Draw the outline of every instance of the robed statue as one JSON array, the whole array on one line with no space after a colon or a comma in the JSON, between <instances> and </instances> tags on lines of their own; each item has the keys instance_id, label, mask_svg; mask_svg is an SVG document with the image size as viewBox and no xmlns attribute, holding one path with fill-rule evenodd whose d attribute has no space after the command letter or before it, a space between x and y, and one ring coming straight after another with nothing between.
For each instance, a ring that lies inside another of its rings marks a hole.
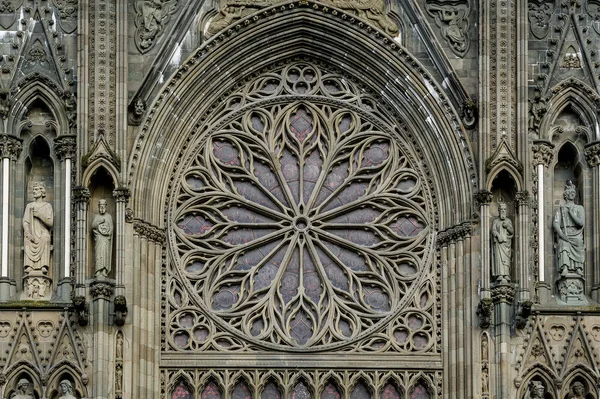
<instances>
[{"instance_id":1,"label":"robed statue","mask_svg":"<svg viewBox=\"0 0 600 399\"><path fill-rule=\"evenodd\" d=\"M576 187L571 180L567 180L563 195L566 204L560 206L554 217L553 226L556 233L557 241L557 265L558 271L561 276L565 276L569 274L576 274L583 277L583 268L585 256L583 231L585 214L583 206L575 204L574 200L576 196Z\"/></svg>"},{"instance_id":2,"label":"robed statue","mask_svg":"<svg viewBox=\"0 0 600 399\"><path fill-rule=\"evenodd\" d=\"M507 218L507 207L506 203L499 201L498 207L499 217L493 220L491 229L491 233L493 241L492 245L493 265L492 275L496 277L497 281L502 281L509 282L511 273L512 241L514 234L514 228L511 220Z\"/></svg>"},{"instance_id":3,"label":"robed statue","mask_svg":"<svg viewBox=\"0 0 600 399\"><path fill-rule=\"evenodd\" d=\"M543 399L545 394L545 388L542 382L540 381L530 381L528 385L528 390L526 394L525 395L524 399Z\"/></svg>"},{"instance_id":4,"label":"robed statue","mask_svg":"<svg viewBox=\"0 0 600 399\"><path fill-rule=\"evenodd\" d=\"M95 244L94 248L95 274L96 277L107 277L111 271L112 251L113 222L110 214L106 213L107 207L107 201L102 198L99 202L99 214L95 215L92 224L92 230Z\"/></svg>"},{"instance_id":5,"label":"robed statue","mask_svg":"<svg viewBox=\"0 0 600 399\"><path fill-rule=\"evenodd\" d=\"M59 385L60 389L61 396L57 399L76 399L76 398L73 394L73 389L71 381L65 379L61 381Z\"/></svg>"},{"instance_id":6,"label":"robed statue","mask_svg":"<svg viewBox=\"0 0 600 399\"><path fill-rule=\"evenodd\" d=\"M23 219L24 241L24 250L25 254L24 265L25 272L28 273L37 271L46 274L50 265L51 251L51 229L53 225L53 210L51 204L45 201L46 193L44 186L41 183L37 182L33 184L32 190L34 201L26 205Z\"/></svg>"},{"instance_id":7,"label":"robed statue","mask_svg":"<svg viewBox=\"0 0 600 399\"><path fill-rule=\"evenodd\" d=\"M18 381L17 388L16 392L11 396L11 399L34 399L34 396L31 394L30 387L31 384L29 380L23 378Z\"/></svg>"}]
</instances>

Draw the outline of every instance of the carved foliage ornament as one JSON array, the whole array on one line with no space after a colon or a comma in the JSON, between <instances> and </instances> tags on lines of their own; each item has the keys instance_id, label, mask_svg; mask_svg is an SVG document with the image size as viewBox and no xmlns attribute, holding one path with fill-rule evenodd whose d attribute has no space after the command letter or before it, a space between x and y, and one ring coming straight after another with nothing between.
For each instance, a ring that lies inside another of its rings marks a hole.
<instances>
[{"instance_id":1,"label":"carved foliage ornament","mask_svg":"<svg viewBox=\"0 0 600 399\"><path fill-rule=\"evenodd\" d=\"M452 1L430 0L426 0L426 9L429 15L434 19L436 24L440 29L442 35L454 53L463 58L468 51L470 42L469 37L469 21L470 5L467 0Z\"/></svg>"},{"instance_id":2,"label":"carved foliage ornament","mask_svg":"<svg viewBox=\"0 0 600 399\"><path fill-rule=\"evenodd\" d=\"M378 328L384 328L394 316L402 312L423 278L432 253L432 230L428 217L428 191L424 181L395 134L388 131L385 124L372 117L378 113L376 102L342 76L325 72L313 64L298 63L261 76L224 102L224 108L214 114L226 115L188 151L177 179L170 214L170 250L192 299L205 313L244 339L273 348L319 348L351 342ZM435 335L431 329L413 334L414 327L431 323L431 315L415 311L406 312L405 324L397 329L414 350L431 347ZM187 350L186 332L173 331L175 346ZM187 320L177 320L177 325L185 327Z\"/></svg>"},{"instance_id":3,"label":"carved foliage ornament","mask_svg":"<svg viewBox=\"0 0 600 399\"><path fill-rule=\"evenodd\" d=\"M136 30L134 40L137 48L142 54L146 53L152 49L165 27L170 21L172 16L177 10L178 0L136 0L135 5L136 15L135 20Z\"/></svg>"},{"instance_id":4,"label":"carved foliage ornament","mask_svg":"<svg viewBox=\"0 0 600 399\"><path fill-rule=\"evenodd\" d=\"M327 4L353 14L372 23L390 35L394 36L398 34L399 30L396 24L387 14L386 6L384 0L323 0L322 3ZM220 13L211 23L206 33L211 36L230 25L234 22L255 12L260 9L274 5L282 2L278 0L264 0L260 1L246 0L222 0L220 4Z\"/></svg>"},{"instance_id":5,"label":"carved foliage ornament","mask_svg":"<svg viewBox=\"0 0 600 399\"><path fill-rule=\"evenodd\" d=\"M552 15L554 4L554 0L530 0L528 4L528 19L531 32L535 38L542 39L546 37L549 32L550 26L550 20Z\"/></svg>"}]
</instances>

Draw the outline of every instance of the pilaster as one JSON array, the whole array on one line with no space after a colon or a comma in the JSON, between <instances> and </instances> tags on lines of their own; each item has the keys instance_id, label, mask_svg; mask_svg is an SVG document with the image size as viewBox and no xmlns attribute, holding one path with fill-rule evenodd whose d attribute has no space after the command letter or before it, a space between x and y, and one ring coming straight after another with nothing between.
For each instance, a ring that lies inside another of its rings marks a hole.
<instances>
[{"instance_id":1,"label":"pilaster","mask_svg":"<svg viewBox=\"0 0 600 399\"><path fill-rule=\"evenodd\" d=\"M591 211L593 216L593 220L597 221L600 220L600 141L595 141L586 145L584 152L588 165L591 169L592 175L592 190L593 206ZM600 301L600 223L594 223L586 228L592 228L592 256L591 263L592 269L591 296L594 301Z\"/></svg>"}]
</instances>

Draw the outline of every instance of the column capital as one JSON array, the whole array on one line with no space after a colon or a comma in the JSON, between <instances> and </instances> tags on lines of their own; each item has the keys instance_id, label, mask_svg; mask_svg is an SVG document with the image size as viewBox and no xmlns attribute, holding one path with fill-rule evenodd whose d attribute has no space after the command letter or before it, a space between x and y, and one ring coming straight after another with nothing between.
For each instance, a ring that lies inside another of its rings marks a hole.
<instances>
[{"instance_id":1,"label":"column capital","mask_svg":"<svg viewBox=\"0 0 600 399\"><path fill-rule=\"evenodd\" d=\"M529 205L530 195L528 191L526 190L522 190L524 191L518 191L515 196L515 200L519 206L525 205Z\"/></svg>"},{"instance_id":2,"label":"column capital","mask_svg":"<svg viewBox=\"0 0 600 399\"><path fill-rule=\"evenodd\" d=\"M128 188L124 187L119 187L113 190L113 197L115 198L116 202L128 202L128 201L130 197L130 191Z\"/></svg>"},{"instance_id":3,"label":"column capital","mask_svg":"<svg viewBox=\"0 0 600 399\"><path fill-rule=\"evenodd\" d=\"M94 299L101 299L110 300L114 292L115 285L113 281L108 280L96 279L90 285L90 293Z\"/></svg>"},{"instance_id":4,"label":"column capital","mask_svg":"<svg viewBox=\"0 0 600 399\"><path fill-rule=\"evenodd\" d=\"M584 150L584 154L587 162L590 167L594 167L600 165L600 141L595 141L586 145Z\"/></svg>"},{"instance_id":5,"label":"column capital","mask_svg":"<svg viewBox=\"0 0 600 399\"><path fill-rule=\"evenodd\" d=\"M90 198L91 194L89 189L87 187L81 186L75 186L72 190L73 201L78 202L76 203L82 202L89 203Z\"/></svg>"},{"instance_id":6,"label":"column capital","mask_svg":"<svg viewBox=\"0 0 600 399\"><path fill-rule=\"evenodd\" d=\"M544 140L535 140L532 147L533 155L533 164L537 166L537 165L541 164L548 167L553 158L554 154L553 150L555 146L551 142Z\"/></svg>"},{"instance_id":7,"label":"column capital","mask_svg":"<svg viewBox=\"0 0 600 399\"><path fill-rule=\"evenodd\" d=\"M476 206L487 205L488 205L492 202L493 196L491 191L483 189L482 189L475 192L474 195Z\"/></svg>"},{"instance_id":8,"label":"column capital","mask_svg":"<svg viewBox=\"0 0 600 399\"><path fill-rule=\"evenodd\" d=\"M75 155L76 151L76 135L62 135L54 139L55 152L58 158L62 161L67 158L71 158Z\"/></svg>"},{"instance_id":9,"label":"column capital","mask_svg":"<svg viewBox=\"0 0 600 399\"><path fill-rule=\"evenodd\" d=\"M14 136L4 134L0 136L0 158L8 158L14 161L17 160L22 150L22 139Z\"/></svg>"}]
</instances>

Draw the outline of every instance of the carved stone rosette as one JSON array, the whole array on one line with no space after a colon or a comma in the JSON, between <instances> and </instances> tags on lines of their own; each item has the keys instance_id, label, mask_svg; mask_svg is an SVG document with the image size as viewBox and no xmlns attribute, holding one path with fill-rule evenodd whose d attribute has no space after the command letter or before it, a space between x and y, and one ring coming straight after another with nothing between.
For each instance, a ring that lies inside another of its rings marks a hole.
<instances>
[{"instance_id":1,"label":"carved stone rosette","mask_svg":"<svg viewBox=\"0 0 600 399\"><path fill-rule=\"evenodd\" d=\"M63 135L54 139L55 149L56 154L58 158L62 161L67 158L73 158L76 153L76 135Z\"/></svg>"},{"instance_id":2,"label":"carved stone rosette","mask_svg":"<svg viewBox=\"0 0 600 399\"><path fill-rule=\"evenodd\" d=\"M13 161L17 160L22 150L22 139L13 136L7 135L0 135L0 158L8 158Z\"/></svg>"},{"instance_id":3,"label":"carved stone rosette","mask_svg":"<svg viewBox=\"0 0 600 399\"><path fill-rule=\"evenodd\" d=\"M600 165L600 141L595 141L585 146L584 152L586 160L591 168Z\"/></svg>"},{"instance_id":4,"label":"carved stone rosette","mask_svg":"<svg viewBox=\"0 0 600 399\"><path fill-rule=\"evenodd\" d=\"M533 162L534 166L541 164L548 167L553 158L554 154L554 145L548 141L542 140L536 140L532 146L533 156Z\"/></svg>"}]
</instances>

